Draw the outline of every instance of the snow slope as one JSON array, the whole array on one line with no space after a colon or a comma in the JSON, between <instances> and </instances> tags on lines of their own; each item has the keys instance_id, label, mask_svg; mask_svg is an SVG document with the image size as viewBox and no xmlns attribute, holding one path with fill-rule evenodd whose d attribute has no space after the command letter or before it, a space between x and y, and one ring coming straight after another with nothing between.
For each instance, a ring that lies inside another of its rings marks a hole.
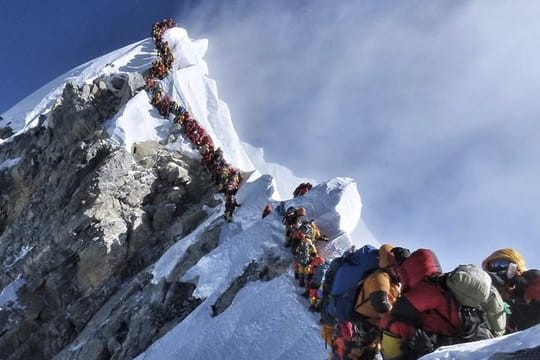
<instances>
[{"instance_id":1,"label":"snow slope","mask_svg":"<svg viewBox=\"0 0 540 360\"><path fill-rule=\"evenodd\" d=\"M353 244L360 245L368 241L378 246L373 236L360 220L362 203L356 184L351 178L337 177L317 185L304 196L294 199L287 198L302 180L281 165L265 163L262 149L256 149L240 142L233 125L227 105L218 98L216 83L208 76L208 68L203 58L207 45L205 40L191 41L184 29L175 28L166 32L165 37L175 57L172 73L161 82L165 93L185 106L224 152L226 160L234 166L252 174L236 195L242 205L236 212L232 224L223 223L220 245L197 263L178 281L192 281L198 285L194 294L204 301L188 317L150 347L139 359L324 359L327 353L319 334L318 316L307 311L307 302L301 296L291 270L269 282L257 281L249 282L235 297L231 306L218 316L212 317L212 306L218 298L251 262L272 257L292 260L289 250L282 246L284 229L278 214L274 213L262 220L260 215L265 204L271 203L275 209L281 200L289 205L306 207L309 218L314 218L324 232L334 240L320 250L329 257L338 255ZM155 55L152 41L148 39L128 46L84 64L52 81L7 111L0 122L0 126L10 125L17 135L36 125L39 115L49 113L67 80L82 85L102 74L139 71L149 68ZM167 134L170 124L151 107L146 92L141 92L128 102L120 112L106 123L108 133L119 145L130 151L134 143L150 140L160 141ZM443 349L426 357L430 359L479 359L502 349L511 350L540 344L539 327L528 331L493 340ZM224 209L222 205L208 210L210 219L190 235L177 241L152 267L153 281L176 276L172 271L203 230L222 215ZM171 147L196 155L186 142L180 139ZM1 303L15 300L11 288L3 290ZM358 225L362 236L353 240L350 235Z\"/></svg>"}]
</instances>

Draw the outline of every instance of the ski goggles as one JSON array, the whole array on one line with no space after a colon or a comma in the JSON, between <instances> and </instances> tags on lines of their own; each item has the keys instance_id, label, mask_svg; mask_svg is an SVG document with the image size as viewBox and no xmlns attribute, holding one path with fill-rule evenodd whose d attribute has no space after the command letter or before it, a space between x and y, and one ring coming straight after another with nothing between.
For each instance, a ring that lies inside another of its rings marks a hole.
<instances>
[{"instance_id":1,"label":"ski goggles","mask_svg":"<svg viewBox=\"0 0 540 360\"><path fill-rule=\"evenodd\" d=\"M488 272L492 272L495 273L507 271L509 267L511 262L509 260L505 259L493 259L487 264L487 268Z\"/></svg>"},{"instance_id":2,"label":"ski goggles","mask_svg":"<svg viewBox=\"0 0 540 360\"><path fill-rule=\"evenodd\" d=\"M487 265L487 271L489 272L501 274L502 272L509 279L513 278L516 274L517 270L517 265L506 259L495 259L490 261Z\"/></svg>"}]
</instances>

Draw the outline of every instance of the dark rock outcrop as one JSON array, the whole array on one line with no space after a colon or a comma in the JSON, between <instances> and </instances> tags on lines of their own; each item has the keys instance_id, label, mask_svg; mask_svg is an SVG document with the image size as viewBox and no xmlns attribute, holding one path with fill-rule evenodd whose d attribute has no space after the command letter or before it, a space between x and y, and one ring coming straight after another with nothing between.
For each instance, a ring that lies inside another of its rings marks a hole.
<instances>
[{"instance_id":1,"label":"dark rock outcrop","mask_svg":"<svg viewBox=\"0 0 540 360\"><path fill-rule=\"evenodd\" d=\"M167 329L191 312L202 300L192 298L193 284L163 281L158 284L150 283L151 275L146 269L178 239L184 236L207 217L202 206L215 206L213 186L199 162L176 153L161 151L162 145L154 144L154 151L148 154L134 154L115 144L106 134L103 123L115 114L144 84L141 76L122 73L111 78L100 78L79 88L71 84L67 84L60 99L47 117L42 117L41 126L18 136L1 146L0 163L14 158L13 165L0 170L0 251L3 270L0 274L0 289L17 283L18 304L5 304L0 310L0 353L11 359L78 358L82 359L131 358L143 350ZM84 344L77 348L77 339L84 339Z\"/></svg>"}]
</instances>

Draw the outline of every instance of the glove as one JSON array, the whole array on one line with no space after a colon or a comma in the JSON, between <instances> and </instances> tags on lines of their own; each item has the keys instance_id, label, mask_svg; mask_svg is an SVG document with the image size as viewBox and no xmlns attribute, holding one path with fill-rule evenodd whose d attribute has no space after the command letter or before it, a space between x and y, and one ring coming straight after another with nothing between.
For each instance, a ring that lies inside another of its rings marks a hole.
<instances>
[{"instance_id":1,"label":"glove","mask_svg":"<svg viewBox=\"0 0 540 360\"><path fill-rule=\"evenodd\" d=\"M510 315L512 314L511 306L507 302L503 302L503 310L505 314L509 316Z\"/></svg>"},{"instance_id":2,"label":"glove","mask_svg":"<svg viewBox=\"0 0 540 360\"><path fill-rule=\"evenodd\" d=\"M424 355L432 352L438 347L436 335L428 335L425 331L421 329L416 329L415 334L408 344L409 353L413 354L418 358Z\"/></svg>"}]
</instances>

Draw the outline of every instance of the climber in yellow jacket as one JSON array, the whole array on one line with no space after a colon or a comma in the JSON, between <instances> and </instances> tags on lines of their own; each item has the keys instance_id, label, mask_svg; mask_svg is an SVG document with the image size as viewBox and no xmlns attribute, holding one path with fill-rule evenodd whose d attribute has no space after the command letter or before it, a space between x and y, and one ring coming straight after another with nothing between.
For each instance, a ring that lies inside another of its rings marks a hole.
<instances>
[{"instance_id":1,"label":"climber in yellow jacket","mask_svg":"<svg viewBox=\"0 0 540 360\"><path fill-rule=\"evenodd\" d=\"M400 293L400 284L396 274L396 270L397 260L401 261L411 253L406 249L385 244L379 248L379 268L365 277L360 286L354 310L353 322L356 328L360 329L363 338L361 342L362 347L353 351L358 354L358 358L367 359L373 359L380 358L380 354L382 333L379 324L380 319L391 311L393 306Z\"/></svg>"},{"instance_id":2,"label":"climber in yellow jacket","mask_svg":"<svg viewBox=\"0 0 540 360\"><path fill-rule=\"evenodd\" d=\"M396 262L395 257L391 250L395 249L391 245L385 244L379 248L379 269L369 275L364 279L358 295L355 307L355 312L360 316L362 320L366 320L370 323L378 326L380 319L390 311L398 296L400 291L400 284L394 269Z\"/></svg>"},{"instance_id":3,"label":"climber in yellow jacket","mask_svg":"<svg viewBox=\"0 0 540 360\"><path fill-rule=\"evenodd\" d=\"M358 359L378 359L382 357L380 353L382 333L378 323L382 317L390 312L400 292L400 285L396 275L396 266L405 258L410 255L410 250L385 244L379 248L379 268L365 276L359 285L358 293L350 325L349 338L343 336L342 329L334 328L334 336L329 344L332 345L332 352L329 358L333 360ZM322 335L327 342L329 329L327 325L322 327Z\"/></svg>"}]
</instances>

